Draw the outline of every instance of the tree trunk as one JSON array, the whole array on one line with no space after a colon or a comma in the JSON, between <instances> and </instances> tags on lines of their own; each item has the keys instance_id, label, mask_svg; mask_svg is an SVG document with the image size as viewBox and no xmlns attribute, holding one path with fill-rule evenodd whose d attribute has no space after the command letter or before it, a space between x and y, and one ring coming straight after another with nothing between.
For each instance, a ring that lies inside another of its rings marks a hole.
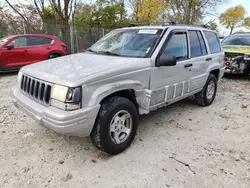
<instances>
[{"instance_id":1,"label":"tree trunk","mask_svg":"<svg viewBox=\"0 0 250 188\"><path fill-rule=\"evenodd\" d=\"M233 32L234 27L231 27L230 32L230 36Z\"/></svg>"}]
</instances>

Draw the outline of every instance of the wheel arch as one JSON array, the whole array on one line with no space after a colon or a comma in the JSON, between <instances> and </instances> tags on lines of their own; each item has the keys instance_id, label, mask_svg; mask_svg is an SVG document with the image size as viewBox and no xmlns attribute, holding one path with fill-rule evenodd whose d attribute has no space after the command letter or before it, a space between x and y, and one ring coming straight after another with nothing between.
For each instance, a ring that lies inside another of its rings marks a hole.
<instances>
[{"instance_id":1,"label":"wheel arch","mask_svg":"<svg viewBox=\"0 0 250 188\"><path fill-rule=\"evenodd\" d=\"M219 69L215 69L211 71L210 70L210 74L216 75L215 76L217 80L219 79L220 71Z\"/></svg>"},{"instance_id":2,"label":"wheel arch","mask_svg":"<svg viewBox=\"0 0 250 188\"><path fill-rule=\"evenodd\" d=\"M132 101L136 106L138 109L138 103L136 97L136 92L139 91L143 90L142 84L140 82L134 81L130 80L132 81L123 81L104 85L98 88L94 91L88 104L88 106L96 105L104 103L103 102L103 101L110 97L115 96L120 96L128 99Z\"/></svg>"},{"instance_id":3,"label":"wheel arch","mask_svg":"<svg viewBox=\"0 0 250 188\"><path fill-rule=\"evenodd\" d=\"M47 59L50 59L48 58L52 55L64 56L63 55L62 53L58 51L53 51L55 52L51 52L47 55Z\"/></svg>"}]
</instances>

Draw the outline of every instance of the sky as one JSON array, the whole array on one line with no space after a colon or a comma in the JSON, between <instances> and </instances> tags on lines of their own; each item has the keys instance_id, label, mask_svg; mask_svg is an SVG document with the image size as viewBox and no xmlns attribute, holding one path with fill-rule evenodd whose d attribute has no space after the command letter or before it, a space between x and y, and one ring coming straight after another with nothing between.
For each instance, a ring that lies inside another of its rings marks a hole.
<instances>
[{"instance_id":1,"label":"sky","mask_svg":"<svg viewBox=\"0 0 250 188\"><path fill-rule=\"evenodd\" d=\"M219 15L227 9L231 7L238 6L236 5L241 5L245 8L247 12L246 16L250 16L250 0L228 0L228 2L223 4L224 5L219 6L217 11L216 11L218 14L218 18L219 16ZM218 20L217 18L217 22L219 25L219 29L221 34L228 35L230 31L228 30L230 29L227 29L220 25ZM243 28L237 28L234 30L240 29L244 29L242 30L250 31Z\"/></svg>"},{"instance_id":2,"label":"sky","mask_svg":"<svg viewBox=\"0 0 250 188\"><path fill-rule=\"evenodd\" d=\"M241 5L245 8L247 12L247 16L250 16L250 0L229 0L228 2L224 4L220 7L218 12L222 13L223 12L227 9L234 6Z\"/></svg>"},{"instance_id":3,"label":"sky","mask_svg":"<svg viewBox=\"0 0 250 188\"><path fill-rule=\"evenodd\" d=\"M224 28L221 24L220 26L219 21L218 19L221 13L225 11L227 9L231 7L238 6L236 5L241 5L245 8L247 12L246 16L250 16L250 0L226 0L226 3L224 3L220 5L218 5L217 9L215 11L214 16L210 17L207 17L206 20L208 20L215 19L218 25L219 25L218 30L219 28L219 33L222 35L228 35L230 31L231 30ZM86 2L92 2L96 0L94 0L83 0ZM250 31L250 30L247 30L244 28L237 28L234 30L241 29L246 30L246 31ZM28 0L26 0L19 0L19 2L24 2ZM18 0L10 0L10 2L14 2ZM1 1L3 0L0 0Z\"/></svg>"}]
</instances>

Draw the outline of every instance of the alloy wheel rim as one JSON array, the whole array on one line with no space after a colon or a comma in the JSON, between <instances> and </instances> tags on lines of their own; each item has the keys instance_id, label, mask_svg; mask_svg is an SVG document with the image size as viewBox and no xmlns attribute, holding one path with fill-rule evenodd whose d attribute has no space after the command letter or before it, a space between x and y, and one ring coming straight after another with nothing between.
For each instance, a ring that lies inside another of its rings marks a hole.
<instances>
[{"instance_id":1,"label":"alloy wheel rim","mask_svg":"<svg viewBox=\"0 0 250 188\"><path fill-rule=\"evenodd\" d=\"M131 114L127 111L126 110L122 110L118 112L113 116L113 117L110 124L110 129L109 131L111 140L116 144L120 144L126 141L129 137L131 133L132 129L132 118Z\"/></svg>"},{"instance_id":2,"label":"alloy wheel rim","mask_svg":"<svg viewBox=\"0 0 250 188\"><path fill-rule=\"evenodd\" d=\"M207 87L206 93L207 99L212 99L214 95L215 91L215 85L214 81L210 81Z\"/></svg>"}]
</instances>

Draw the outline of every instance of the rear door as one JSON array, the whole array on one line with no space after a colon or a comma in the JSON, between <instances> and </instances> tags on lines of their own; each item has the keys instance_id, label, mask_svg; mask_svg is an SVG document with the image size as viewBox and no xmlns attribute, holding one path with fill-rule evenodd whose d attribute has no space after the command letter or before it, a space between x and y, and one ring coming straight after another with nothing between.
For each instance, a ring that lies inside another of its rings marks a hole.
<instances>
[{"instance_id":1,"label":"rear door","mask_svg":"<svg viewBox=\"0 0 250 188\"><path fill-rule=\"evenodd\" d=\"M207 75L206 72L209 65L209 63L212 59L208 54L208 50L206 47L205 41L201 31L199 30L189 30L188 32L190 44L190 57L192 60L192 65L191 69L192 75L190 87L190 91L194 91L199 89L203 87L205 84L207 79Z\"/></svg>"},{"instance_id":2,"label":"rear door","mask_svg":"<svg viewBox=\"0 0 250 188\"><path fill-rule=\"evenodd\" d=\"M206 31L208 30L204 31L203 31L205 38L207 42L207 46L209 46L209 49L210 53L209 58L212 58L208 65L209 66L214 69L219 69L223 67L224 65L224 53L221 47L221 45L219 41L219 39L216 33L212 31Z\"/></svg>"},{"instance_id":3,"label":"rear door","mask_svg":"<svg viewBox=\"0 0 250 188\"><path fill-rule=\"evenodd\" d=\"M45 60L48 58L48 54L51 48L51 44L53 40L49 38L36 36L29 36L31 37L27 37L27 41L29 48L27 53L28 53L30 59L29 63L33 63Z\"/></svg>"},{"instance_id":4,"label":"rear door","mask_svg":"<svg viewBox=\"0 0 250 188\"><path fill-rule=\"evenodd\" d=\"M17 37L10 41L10 43L14 45L14 48L10 50L8 50L5 46L2 50L2 53L1 58L4 63L4 67L2 68L14 68L23 66L27 64L29 58L27 54L27 38L25 37Z\"/></svg>"}]
</instances>

